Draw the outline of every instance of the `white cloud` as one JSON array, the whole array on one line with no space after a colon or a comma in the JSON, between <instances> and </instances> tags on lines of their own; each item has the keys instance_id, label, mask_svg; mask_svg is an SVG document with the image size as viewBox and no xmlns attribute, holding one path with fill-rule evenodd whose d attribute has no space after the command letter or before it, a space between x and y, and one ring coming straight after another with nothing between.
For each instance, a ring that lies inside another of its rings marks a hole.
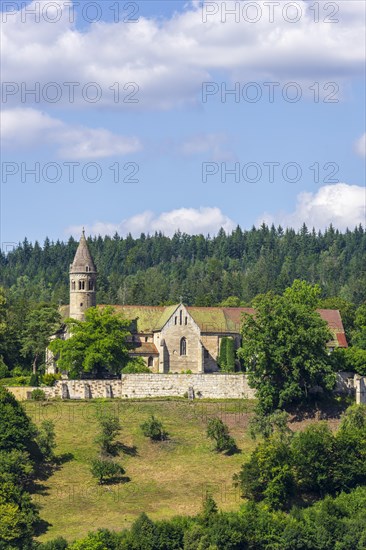
<instances>
[{"instance_id":1,"label":"white cloud","mask_svg":"<svg viewBox=\"0 0 366 550\"><path fill-rule=\"evenodd\" d=\"M366 157L366 133L365 133L356 141L355 145L355 149L357 154L362 157Z\"/></svg>"},{"instance_id":2,"label":"white cloud","mask_svg":"<svg viewBox=\"0 0 366 550\"><path fill-rule=\"evenodd\" d=\"M189 208L181 208L162 213L157 215L150 211L146 211L126 219L119 223L101 222L97 222L89 226L85 226L85 229L88 234L99 235L112 235L117 231L121 236L130 233L134 236L139 236L142 232L152 234L159 230L169 237L179 230L184 233L191 234L216 234L221 227L228 232L232 231L236 225L230 218L223 214L219 208L215 207L200 207L199 209ZM80 235L83 225L67 227L66 234L77 237Z\"/></svg>"},{"instance_id":3,"label":"white cloud","mask_svg":"<svg viewBox=\"0 0 366 550\"><path fill-rule=\"evenodd\" d=\"M16 108L3 111L1 116L2 120L1 135L4 146L11 147L28 147L40 141L43 142L46 140L46 136L52 134L62 131L64 126L62 122L49 116L45 113L29 108Z\"/></svg>"},{"instance_id":4,"label":"white cloud","mask_svg":"<svg viewBox=\"0 0 366 550\"><path fill-rule=\"evenodd\" d=\"M246 2L231 1L214 3L220 9L204 23L202 9L197 1L189 4L184 12L175 14L169 19L140 18L138 23L95 23L80 31L69 20L69 12L64 6L62 19L55 23L48 23L41 17L41 22L33 22L31 15L24 24L20 22L21 14L8 16L7 22L2 25L2 42L4 54L2 72L3 82L59 82L97 82L103 89L102 102L119 108L151 107L166 108L197 101L202 83L213 79L216 70L226 79L234 78L245 82L258 79L286 81L315 79L320 82L362 73L364 66L364 26L365 2L348 0L340 5L337 24L323 21L332 9L320 10L320 22L314 24L314 6L304 0L296 0L303 14L297 23L289 23L283 16L283 5L277 6L273 23L269 21L268 8L262 0L258 0L262 15L257 23L246 22L241 13ZM114 103L114 95L108 88L114 83L136 82L140 86L139 104L123 103L125 93L121 91L121 101ZM240 8L239 22L229 15L225 23L221 21L224 5L228 12L237 4ZM82 103L85 107L95 108L94 104L86 102L77 90L75 105ZM48 0L36 0L28 9L39 3L44 6ZM68 103L68 95L63 93L64 104ZM62 7L68 3L57 0ZM18 93L13 99L18 100Z\"/></svg>"},{"instance_id":5,"label":"white cloud","mask_svg":"<svg viewBox=\"0 0 366 550\"><path fill-rule=\"evenodd\" d=\"M366 225L366 188L359 186L342 183L331 185L327 185L320 188L316 193L304 192L298 195L295 211L291 213L280 212L275 214L264 213L257 221L257 225L264 221L268 224L274 223L276 225L280 224L284 227L288 227L299 228L304 223L310 228L323 229L331 224L335 227L341 230L348 228L352 229L359 224Z\"/></svg>"},{"instance_id":6,"label":"white cloud","mask_svg":"<svg viewBox=\"0 0 366 550\"><path fill-rule=\"evenodd\" d=\"M47 114L31 108L16 108L7 110L2 113L2 129L1 133L4 147L13 148L23 147L28 149L33 146L46 145L50 144L55 146L59 157L72 160L77 159L92 159L103 158L118 155L124 155L138 151L141 147L137 138L117 135L103 128L94 129L79 125L66 124L60 120L51 117Z\"/></svg>"}]
</instances>

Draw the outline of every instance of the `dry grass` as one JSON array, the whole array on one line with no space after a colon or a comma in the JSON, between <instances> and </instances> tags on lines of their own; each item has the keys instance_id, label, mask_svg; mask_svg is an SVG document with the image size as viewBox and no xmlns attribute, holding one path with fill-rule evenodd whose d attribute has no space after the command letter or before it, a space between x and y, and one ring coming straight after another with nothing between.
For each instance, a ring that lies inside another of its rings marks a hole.
<instances>
[{"instance_id":1,"label":"dry grass","mask_svg":"<svg viewBox=\"0 0 366 550\"><path fill-rule=\"evenodd\" d=\"M45 541L61 535L70 540L84 536L88 531L103 527L118 531L127 526L144 510L154 520L172 517L177 514L192 515L199 511L203 497L209 490L222 510L237 509L240 501L238 491L232 486L232 477L255 446L247 431L248 419L253 408L253 402L245 401L189 402L185 401L122 401L56 402L45 405L29 402L24 405L36 424L45 419L54 420L57 438L57 454L64 457L64 462L49 478L41 483L39 491L34 497L41 506L41 518L49 524L48 529L39 539ZM126 470L127 479L122 483L99 487L90 474L90 462L97 452L94 441L98 428L98 417L107 411L112 412L120 418L123 428L119 440L131 450L120 454L118 459ZM231 456L220 455L211 450L211 443L206 437L207 418L218 415L228 425L242 453ZM152 413L162 421L170 436L168 441L154 444L144 437L139 425Z\"/></svg>"}]
</instances>

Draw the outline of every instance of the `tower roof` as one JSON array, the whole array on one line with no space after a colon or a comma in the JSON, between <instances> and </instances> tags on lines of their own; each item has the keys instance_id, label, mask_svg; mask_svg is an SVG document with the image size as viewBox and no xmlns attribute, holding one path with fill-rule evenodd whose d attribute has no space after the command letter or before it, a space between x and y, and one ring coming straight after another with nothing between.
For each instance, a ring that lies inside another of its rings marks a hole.
<instances>
[{"instance_id":1,"label":"tower roof","mask_svg":"<svg viewBox=\"0 0 366 550\"><path fill-rule=\"evenodd\" d=\"M83 229L79 244L73 262L70 266L70 273L91 272L96 272L96 268L88 247L87 241L85 237L85 233L84 229Z\"/></svg>"}]
</instances>

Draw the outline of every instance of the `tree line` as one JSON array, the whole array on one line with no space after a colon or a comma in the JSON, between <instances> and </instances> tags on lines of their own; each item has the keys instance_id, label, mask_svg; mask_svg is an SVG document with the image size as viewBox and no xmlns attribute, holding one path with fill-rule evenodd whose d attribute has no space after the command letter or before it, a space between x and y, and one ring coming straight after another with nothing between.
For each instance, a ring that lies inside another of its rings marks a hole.
<instances>
[{"instance_id":1,"label":"tree line","mask_svg":"<svg viewBox=\"0 0 366 550\"><path fill-rule=\"evenodd\" d=\"M155 305L177 303L181 295L186 305L211 306L220 304L229 297L235 297L238 304L248 305L256 295L270 291L281 293L296 279L300 278L321 286L324 298L338 296L358 306L366 300L366 232L361 225L352 230L341 232L331 226L323 232L308 229L305 225L298 231L263 224L258 228L243 231L239 226L229 234L221 229L216 236L190 235L178 232L171 237L158 233L151 235L141 234L139 238L123 237L119 235L89 238L88 243L99 272L97 298L98 303ZM67 304L69 293L68 269L77 249L77 241L71 237L67 242L51 242L47 237L42 246L38 242L30 243L26 238L7 254L0 252L0 284L19 297L26 296L32 300Z\"/></svg>"}]
</instances>

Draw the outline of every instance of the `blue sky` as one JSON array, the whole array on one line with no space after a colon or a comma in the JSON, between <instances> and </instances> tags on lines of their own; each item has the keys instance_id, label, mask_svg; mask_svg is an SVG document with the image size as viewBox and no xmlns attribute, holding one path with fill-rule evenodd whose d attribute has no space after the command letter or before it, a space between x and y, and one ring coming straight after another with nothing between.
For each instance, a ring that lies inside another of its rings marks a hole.
<instances>
[{"instance_id":1,"label":"blue sky","mask_svg":"<svg viewBox=\"0 0 366 550\"><path fill-rule=\"evenodd\" d=\"M91 234L133 233L163 231L168 235L178 228L191 233L214 233L222 226L229 231L238 223L245 228L262 222L298 227L304 222L319 229L331 223L341 229L365 222L365 89L364 2L353 1L319 4L319 15L309 9L309 3L298 0L288 12L274 4L272 16L263 2L201 2L161 1L127 2L82 2L70 13L70 2L44 0L21 10L21 2L3 3L2 44L2 140L1 241L6 247L23 239L66 239L71 234L77 237L82 226ZM36 89L36 95L24 95L25 90ZM29 170L39 171L39 181ZM225 13L236 8L236 14Z\"/></svg>"}]
</instances>

